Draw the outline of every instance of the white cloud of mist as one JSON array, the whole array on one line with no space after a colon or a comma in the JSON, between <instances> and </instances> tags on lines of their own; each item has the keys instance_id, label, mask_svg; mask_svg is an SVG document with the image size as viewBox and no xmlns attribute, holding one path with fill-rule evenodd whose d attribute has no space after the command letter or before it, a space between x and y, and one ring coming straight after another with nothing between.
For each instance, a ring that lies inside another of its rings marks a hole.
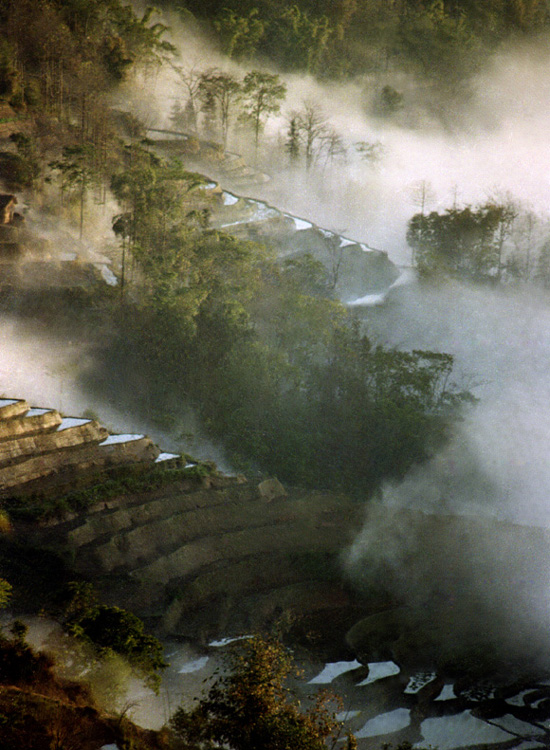
<instances>
[{"instance_id":1,"label":"white cloud of mist","mask_svg":"<svg viewBox=\"0 0 550 750\"><path fill-rule=\"evenodd\" d=\"M381 504L369 509L365 524L347 554L347 569L352 580L359 584L365 573L386 582L389 590L404 604L426 606L433 623L450 616L446 640L470 642L466 630L473 628L491 640L507 659L514 651L522 668L545 669L550 667L547 626L550 611L550 366L550 307L546 298L530 290L473 288L454 282L431 287L414 285L399 288L385 310L372 311L368 317L371 331L386 342L408 348L428 348L451 352L456 358L457 374L464 373L463 385L473 384L479 401L456 427L452 438L427 464L412 469L402 482L389 483L382 489Z\"/></svg>"},{"instance_id":2,"label":"white cloud of mist","mask_svg":"<svg viewBox=\"0 0 550 750\"><path fill-rule=\"evenodd\" d=\"M295 176L287 171L279 174L274 164L269 168L275 179L263 192L272 202L312 219L322 226L346 231L355 237L387 251L394 262L407 263L411 256L405 242L406 222L418 209L412 198L413 186L420 181L428 181L436 197L427 209L450 207L456 199L459 204L482 202L496 193L530 205L537 212L546 213L550 202L550 51L541 42L541 46L507 50L495 58L473 83L473 92L463 104L442 101L441 120L426 105L435 92L402 76L389 82L405 93L405 109L394 118L385 120L367 115L368 103L380 82L369 78L341 85L323 86L307 78L288 77L288 109L298 108L303 100L318 102L330 122L343 138L348 150L348 164L316 174ZM381 142L384 148L384 156L375 166L365 163L352 147L358 141ZM282 117L268 128L271 134L286 127Z\"/></svg>"},{"instance_id":3,"label":"white cloud of mist","mask_svg":"<svg viewBox=\"0 0 550 750\"><path fill-rule=\"evenodd\" d=\"M321 83L309 76L288 73L282 76L289 90L280 115L267 123L263 164L272 176L272 182L253 191L282 209L310 218L321 226L344 232L383 250L397 263L408 263L411 255L405 241L406 222L418 209L411 194L420 180L429 182L436 198L428 208L440 209L458 203L479 203L496 194L507 194L545 214L550 202L550 49L545 38L534 44L510 45L492 57L470 87L464 87L464 98L445 96L437 87L401 72L365 76L347 82ZM284 168L285 157L273 147L285 139L289 113L300 108L305 101L318 105L347 148L347 163L305 174ZM170 110L177 97L183 104L188 94L173 70L167 68L133 81L121 90L119 104L130 107L152 127L169 127ZM205 71L217 67L242 78L253 64L241 66L223 56L212 39L207 38L191 25L183 25L175 14L165 18L171 29L169 38L180 51L175 64L185 70ZM386 83L404 94L404 108L392 118L376 118L370 114L375 96ZM254 158L251 135L234 120L228 148ZM358 141L379 142L384 146L384 157L375 166L364 162L353 147Z\"/></svg>"},{"instance_id":4,"label":"white cloud of mist","mask_svg":"<svg viewBox=\"0 0 550 750\"><path fill-rule=\"evenodd\" d=\"M428 466L413 471L403 484L387 491L394 501L436 511L488 513L522 523L538 523L550 527L550 359L550 308L546 299L530 290L504 290L468 287L457 282L430 288L413 286L399 290L388 311L370 315L370 329L388 343L409 348L430 348L449 352L455 356L456 372L462 385L471 386L480 400L457 427L455 439Z\"/></svg>"},{"instance_id":5,"label":"white cloud of mist","mask_svg":"<svg viewBox=\"0 0 550 750\"><path fill-rule=\"evenodd\" d=\"M276 170L280 155L271 162L272 182L260 190L273 204L386 250L395 262L407 262L411 254L405 242L406 220L417 210L412 193L418 181L428 181L436 197L432 208L448 207L456 199L459 203L480 202L492 195L507 195L531 207L546 219L550 202L550 51L544 40L537 44L509 47L496 55L474 81L471 94L460 108L454 101L440 120L429 106L434 90L401 74L387 80L405 95L405 109L392 121L368 116L367 107L382 79L366 78L344 83L322 84L307 76L285 75L288 92L282 115L269 123L265 138L274 141L286 126L285 114L301 107L305 100L317 104L348 147L348 162L340 167L306 175ZM550 517L550 502L546 502L546 490L550 488L550 468L546 469L544 457L550 454L550 429L545 424L546 405L550 403L550 384L546 377L550 363L550 348L546 334L550 327L550 314L545 300L515 291L475 290L457 285L406 295L389 310L382 311L372 327L395 344L445 350L455 354L458 368L484 382L476 391L482 400L461 427L454 445L433 466L434 473L444 472L443 465L476 457L479 474L493 476L501 513L530 521ZM205 41L195 36L182 41L182 64L225 65ZM352 147L357 141L382 142L385 152L380 162L372 166L362 161ZM466 503L467 490L457 487L454 492ZM163 90L159 101L166 95L173 83ZM452 470L446 480L453 485Z\"/></svg>"},{"instance_id":6,"label":"white cloud of mist","mask_svg":"<svg viewBox=\"0 0 550 750\"><path fill-rule=\"evenodd\" d=\"M404 237L408 219L418 210L411 193L420 180L431 184L435 197L428 208L441 209L458 203L479 203L496 194L509 194L547 219L550 202L550 50L544 39L537 45L510 47L497 54L475 80L470 95L459 105L455 99L438 118L434 90L403 75L328 85L300 75L284 76L289 90L283 114L269 123L265 138L275 144L287 128L285 115L306 101L317 102L348 148L347 163L305 174L282 167L281 151L264 156L273 180L267 185L247 190L279 207L387 251L393 262L406 264L411 256ZM481 384L474 390L481 400L457 428L453 440L426 466L412 471L404 482L385 488L386 503L441 512L494 516L526 524L550 525L550 305L531 291L474 289L456 283L429 290L403 286L384 308L371 314L370 330L382 339L398 346L443 350L456 356L457 369ZM90 352L84 344L70 344L36 331L24 331L11 320L5 318L0 329L0 392L77 414L90 407L119 431L150 431L131 416L82 394L74 383ZM185 90L170 69L123 88L117 100L156 127L166 127L175 97L185 98ZM245 70L222 58L210 41L168 19L174 29L172 38L182 50L178 65L206 70L215 67L244 74ZM377 87L387 82L405 94L405 108L392 119L376 119L367 113ZM370 166L352 148L357 141L380 142L384 149L382 160ZM407 545L383 543L397 568L419 541L419 535L409 534ZM360 566L363 546L374 543L372 535L358 537L353 564ZM537 558L537 592L550 566L546 558ZM234 130L229 145L231 150L247 149L247 141ZM476 571L471 566L465 574L473 580Z\"/></svg>"},{"instance_id":7,"label":"white cloud of mist","mask_svg":"<svg viewBox=\"0 0 550 750\"><path fill-rule=\"evenodd\" d=\"M407 263L411 256L405 240L406 222L418 209L412 193L421 180L429 183L435 198L426 208L441 209L454 203L480 203L492 196L507 196L530 207L547 222L550 194L550 50L544 39L535 44L510 46L493 57L472 84L469 96L460 102L442 99L435 89L404 74L366 78L343 83L324 84L304 75L284 75L288 91L282 114L269 122L264 139L274 144L287 129L288 113L301 107L305 101L316 104L343 139L348 151L347 163L306 174L282 168L280 152L266 150L271 183L253 190L274 205L387 251L393 262ZM458 430L456 439L427 469L414 473L394 495L418 498L419 505L432 496L432 507L452 507L494 513L527 523L550 523L550 470L545 459L550 453L550 420L546 420L550 389L546 374L550 369L550 314L546 301L527 292L479 289L453 285L437 290L406 293L376 315L370 327L382 337L397 345L445 350L456 356L457 368L483 384L475 390L481 400ZM380 119L367 114L375 92L387 82L404 93L405 108L392 119ZM182 64L224 67L224 62L208 43L195 37L182 44ZM384 150L380 161L371 165L362 160L352 145L358 141L381 142ZM173 90L173 81L160 91L159 104L166 114L169 108L166 98ZM483 488L480 492L463 481L465 473ZM438 118L434 101L447 108ZM234 145L245 145L233 132Z\"/></svg>"},{"instance_id":8,"label":"white cloud of mist","mask_svg":"<svg viewBox=\"0 0 550 750\"><path fill-rule=\"evenodd\" d=\"M171 429L162 429L121 404L126 403L126 394L111 393L109 397L94 395L82 387L82 375L92 366L94 359L94 341L84 341L75 333L74 340L68 340L63 332L56 333L38 321L22 321L15 315L0 315L0 393L3 397L24 399L32 406L54 408L69 416L80 416L85 411L91 411L111 432L147 434L164 450L179 452L186 451L203 460L214 460L220 469L230 472L231 466L222 449L205 438L196 417L190 410L178 415Z\"/></svg>"}]
</instances>

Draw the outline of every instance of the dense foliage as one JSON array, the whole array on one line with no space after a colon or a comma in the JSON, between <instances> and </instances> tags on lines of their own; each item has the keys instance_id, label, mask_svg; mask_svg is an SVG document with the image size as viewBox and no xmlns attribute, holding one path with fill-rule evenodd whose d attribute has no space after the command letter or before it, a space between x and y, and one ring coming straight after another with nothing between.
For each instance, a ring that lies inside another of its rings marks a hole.
<instances>
[{"instance_id":1,"label":"dense foliage","mask_svg":"<svg viewBox=\"0 0 550 750\"><path fill-rule=\"evenodd\" d=\"M85 111L97 94L111 81L121 80L135 61L145 64L159 61L173 48L161 38L166 27L152 21L152 11L148 10L141 16L137 15L129 5L117 0L91 0L85 3L75 0L8 0L0 5L0 96L7 98L15 106L39 103L47 111L55 111L61 118L69 115L68 107L77 97Z\"/></svg>"},{"instance_id":2,"label":"dense foliage","mask_svg":"<svg viewBox=\"0 0 550 750\"><path fill-rule=\"evenodd\" d=\"M236 464L248 470L252 465L292 483L369 492L386 476L401 477L411 465L426 458L445 435L457 407L468 397L452 384L453 357L444 354L388 350L372 343L341 304L331 298L330 283L314 260L284 263L271 258L266 248L208 228L208 200L200 191L200 180L177 164L164 163L142 148L134 149L131 166L113 177L113 190L126 210L114 222L137 265L130 292L124 296L124 314L117 318L117 329L104 352L105 376L110 381L119 370L127 391L139 394L134 406L152 417L183 401L196 407L210 433L223 442Z\"/></svg>"},{"instance_id":3,"label":"dense foliage","mask_svg":"<svg viewBox=\"0 0 550 750\"><path fill-rule=\"evenodd\" d=\"M494 203L487 203L475 209L469 206L462 208L451 208L442 213L432 212L428 215L419 213L412 217L408 225L407 240L413 251L413 262L422 274L448 274L472 280L480 281L500 278L504 266L503 247L515 215L513 207L509 205L498 205Z\"/></svg>"},{"instance_id":4,"label":"dense foliage","mask_svg":"<svg viewBox=\"0 0 550 750\"><path fill-rule=\"evenodd\" d=\"M454 277L476 283L505 284L529 283L547 289L550 283L550 258L547 220L520 203L508 200L490 200L479 206L455 206L444 211L425 213L423 209L409 220L407 231L407 240L412 251L412 263L424 278Z\"/></svg>"},{"instance_id":5,"label":"dense foliage","mask_svg":"<svg viewBox=\"0 0 550 750\"><path fill-rule=\"evenodd\" d=\"M18 153L3 154L0 163L0 177L11 190L42 188L47 175L44 165L53 157L51 167L61 190L61 204L74 199L79 201L81 233L85 198L89 188L105 182L116 159L116 141L112 114L106 101L106 94L126 78L133 67L153 72L176 50L162 38L168 28L155 19L152 8L140 14L121 0L93 0L84 3L79 0L7 0L0 4L0 118L18 124L12 137Z\"/></svg>"},{"instance_id":6,"label":"dense foliage","mask_svg":"<svg viewBox=\"0 0 550 750\"><path fill-rule=\"evenodd\" d=\"M92 646L101 658L113 653L122 656L152 688L158 689L160 682L159 672L167 666L163 656L163 647L160 641L146 632L142 621L132 613L123 609L98 603L92 588L88 583L71 583L72 598L68 606L64 626L70 635Z\"/></svg>"},{"instance_id":7,"label":"dense foliage","mask_svg":"<svg viewBox=\"0 0 550 750\"><path fill-rule=\"evenodd\" d=\"M313 2L309 0L297 0L284 8L273 0L165 0L165 6L179 8L187 18L190 13L216 31L224 53L239 60L249 60L255 56L266 56L282 69L299 70L318 75L342 76L406 66L431 77L455 81L472 72L489 49L509 35L535 32L547 26L549 19L547 3L542 0L490 0L481 3L468 0L345 0Z\"/></svg>"},{"instance_id":8,"label":"dense foliage","mask_svg":"<svg viewBox=\"0 0 550 750\"><path fill-rule=\"evenodd\" d=\"M121 208L112 225L124 248L121 288L122 316L117 309L104 356L106 378L111 379L118 366L139 393L137 406L153 417L183 402L196 408L211 435L224 442L233 460L244 468L257 467L290 482L370 493L385 476L402 476L411 465L428 457L447 431L456 406L468 396L451 383L452 358L428 352L391 352L371 343L342 306L330 297L336 279L323 278L316 268L276 262L265 247L235 238L209 226L210 205L203 178L176 161L164 161L138 142L139 127L125 148L109 133L101 94L124 77L132 64L155 65L172 49L162 39L165 27L154 22L150 10L139 16L119 0L95 0L91 3L23 0L2 5L0 93L23 113L31 108L59 124L60 142L50 163L50 179L60 187L60 201L78 200L80 233L84 231L87 191L108 183ZM193 12L208 14L231 56L251 58L256 42L269 55L279 50L281 67L330 70L336 56L345 67L353 57L355 31L365 31L365 19L381 18L387 12L377 3L348 2L317 6L298 3L282 11L269 3L188 5ZM189 94L186 108L173 116L192 120L200 110L202 125L225 141L231 118L249 123L256 145L267 118L278 111L286 89L277 75L252 69L239 81L218 70L179 72ZM314 104L307 103L293 114L287 147L290 159L303 152L306 167L334 157L342 146ZM463 16L438 2L415 8L404 2L395 18L412 30L416 19ZM16 146L27 186L36 182L41 168L33 139L20 134ZM386 86L380 97L381 112L400 107L399 93ZM370 158L373 144L365 144L364 153Z\"/></svg>"},{"instance_id":9,"label":"dense foliage","mask_svg":"<svg viewBox=\"0 0 550 750\"><path fill-rule=\"evenodd\" d=\"M336 720L332 709L338 705L333 696L319 692L316 703L303 711L286 682L293 669L292 657L277 640L255 637L243 641L243 645L229 660L227 675L218 678L196 708L191 713L179 708L170 722L175 735L183 741L185 750L215 750L220 747L235 750L251 750L258 747L264 750L325 750L327 744L336 743L342 725ZM343 746L349 750L357 746L352 735Z\"/></svg>"}]
</instances>

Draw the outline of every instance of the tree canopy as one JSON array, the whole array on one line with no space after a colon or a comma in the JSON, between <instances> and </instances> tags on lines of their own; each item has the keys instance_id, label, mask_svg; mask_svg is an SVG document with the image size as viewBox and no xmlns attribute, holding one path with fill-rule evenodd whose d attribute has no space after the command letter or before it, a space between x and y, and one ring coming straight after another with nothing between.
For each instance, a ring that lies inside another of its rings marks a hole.
<instances>
[{"instance_id":1,"label":"tree canopy","mask_svg":"<svg viewBox=\"0 0 550 750\"><path fill-rule=\"evenodd\" d=\"M161 642L146 632L143 622L132 613L118 607L105 605L98 602L92 585L75 581L71 586L72 598L67 607L64 627L70 635L92 646L98 656L103 657L111 653L117 654L125 658L136 672L154 689L158 689L160 682L159 672L167 666L163 654L164 650Z\"/></svg>"},{"instance_id":2,"label":"tree canopy","mask_svg":"<svg viewBox=\"0 0 550 750\"><path fill-rule=\"evenodd\" d=\"M329 693L320 692L311 706L303 710L288 686L287 680L294 667L291 656L278 640L256 636L242 642L242 647L231 656L227 665L228 674L217 679L195 709L189 712L179 707L170 723L172 730L188 750L215 750L220 747L235 750L251 750L258 747L264 750L326 750L328 741L336 742L342 729L341 723L336 720L334 710L338 705L337 699ZM353 737L349 737L344 749L356 747Z\"/></svg>"},{"instance_id":3,"label":"tree canopy","mask_svg":"<svg viewBox=\"0 0 550 750\"><path fill-rule=\"evenodd\" d=\"M154 19L151 7L140 16L128 5L119 0L96 0L84 3L79 0L16 0L9 0L0 6L0 94L8 97L14 106L23 106L37 96L44 108L61 112L71 99L123 79L132 65L155 63L174 51L173 47L162 38L167 27Z\"/></svg>"},{"instance_id":4,"label":"tree canopy","mask_svg":"<svg viewBox=\"0 0 550 750\"><path fill-rule=\"evenodd\" d=\"M297 0L283 8L272 0L164 0L165 5L178 8L212 25L218 35L223 52L239 60L250 60L265 55L282 69L305 71L316 75L338 77L405 66L430 77L454 83L474 73L483 57L509 35L527 35L548 27L550 16L547 3L542 0L490 0L481 3L470 0L400 0L391 3L386 0L319 0Z\"/></svg>"},{"instance_id":5,"label":"tree canopy","mask_svg":"<svg viewBox=\"0 0 550 750\"><path fill-rule=\"evenodd\" d=\"M415 214L408 223L407 240L413 251L414 263L422 274L427 275L448 274L477 281L499 278L502 270L502 251L504 238L515 215L514 210L510 205L488 202L479 207L449 208L442 213L432 212L426 215L422 212Z\"/></svg>"},{"instance_id":6,"label":"tree canopy","mask_svg":"<svg viewBox=\"0 0 550 750\"><path fill-rule=\"evenodd\" d=\"M108 378L125 361L125 379L139 372L159 409L173 398L193 405L211 434L222 441L234 463L245 470L253 464L289 483L353 491L368 495L385 476L401 477L410 466L427 458L446 435L459 406L470 398L452 382L453 357L430 352L399 352L372 343L345 307L331 297L331 274L308 258L286 264L271 257L265 247L209 227L208 198L201 195L201 180L175 163L163 162L140 146L113 180L113 189L123 209L113 225L130 249L139 271L133 282L140 292L124 302L132 312L123 316L104 354ZM151 402L141 399L136 408Z\"/></svg>"}]
</instances>

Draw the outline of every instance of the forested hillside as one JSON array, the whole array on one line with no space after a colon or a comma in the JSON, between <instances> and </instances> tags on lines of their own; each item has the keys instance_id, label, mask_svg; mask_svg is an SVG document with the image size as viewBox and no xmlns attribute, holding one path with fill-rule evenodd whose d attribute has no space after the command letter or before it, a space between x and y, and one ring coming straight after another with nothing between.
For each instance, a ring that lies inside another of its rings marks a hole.
<instances>
[{"instance_id":1,"label":"forested hillside","mask_svg":"<svg viewBox=\"0 0 550 750\"><path fill-rule=\"evenodd\" d=\"M468 0L348 0L330 1L299 0L283 5L274 0L164 0L164 7L177 7L185 17L191 14L218 38L225 53L239 60L249 60L255 56L263 56L283 69L304 71L325 77L339 77L406 66L423 75L455 80L474 71L489 51L508 36L537 33L547 26L549 19L547 3L542 0L490 0L483 2Z\"/></svg>"},{"instance_id":2,"label":"forested hillside","mask_svg":"<svg viewBox=\"0 0 550 750\"><path fill-rule=\"evenodd\" d=\"M94 319L80 306L78 317L95 330L98 316L109 333L97 348L95 368L87 380L90 387L124 378L123 397L148 416L167 420L175 402L194 406L210 433L223 442L235 464L277 474L283 480L315 487L337 487L369 494L385 476L402 476L411 465L426 459L448 430L457 407L468 397L451 381L452 357L428 351L406 353L384 349L367 338L335 296L329 273L310 258L287 263L276 258L269 244L244 241L211 226L212 207L203 193L205 180L178 160L160 156L144 138L144 124L131 114L113 116L107 95L136 68L152 76L166 58L174 61L176 50L167 40L167 28L150 9L140 14L117 0L96 0L90 3L28 0L2 5L0 95L10 108L17 132L11 134L12 150L1 174L10 189L31 189L47 211L75 222L81 237L93 229L84 217L92 195L104 200L107 190L118 205L111 224L136 272L130 279L122 263L120 293L108 301L94 300ZM243 80L240 100L251 141L257 143L266 115L277 110L286 88L275 75L252 69ZM342 61L351 60L351 37L346 36L346 22L358 30L360 15L373 9L352 4L335 7L322 35L307 30L312 9L290 7L294 27L312 39L328 38L337 24ZM196 77L202 119L212 99L218 116L231 78L202 73ZM277 34L262 18L274 8L244 8L253 26L240 35L251 45L260 26L279 49ZM317 132L315 110L305 150L306 167L312 163ZM304 69L303 60L278 59L283 68ZM203 6L217 28L224 30L215 7ZM413 18L404 6L400 22L412 30ZM285 49L306 50L292 38ZM241 56L235 39L227 53ZM311 55L320 65L323 59L320 49ZM233 15L238 28L237 9L220 12Z\"/></svg>"},{"instance_id":3,"label":"forested hillside","mask_svg":"<svg viewBox=\"0 0 550 750\"><path fill-rule=\"evenodd\" d=\"M112 467L69 484L0 489L0 609L24 579L29 610L55 599L70 571L97 576L102 560L105 588L139 602L153 619L175 630L197 609L197 632L213 616L222 636L232 613L252 609L259 619L237 621L271 625L298 596L304 609L321 603L323 613L355 607L355 600L328 595L330 581L341 579L339 558L367 504L385 514L385 504L372 502L391 484L414 502L416 480L425 470L443 478L441 493L419 481L418 497L446 510L454 495L491 496L491 472L509 476L500 466L500 443L479 470L470 456L485 458L481 444L465 442L476 400L464 384L476 381L460 360L460 343L485 354L492 338L478 324L438 339L431 302L441 289L445 307L470 283L483 315L489 290L501 294L528 284L543 295L550 285L549 225L503 192L481 199L453 188L453 200L431 197L424 156L413 137L395 156L392 139L429 130L440 142L447 127L467 155L470 108L455 122L463 103L484 89L479 73L493 53L511 43L543 39L550 26L550 7L545 0L208 0L161 0L159 11L119 0L0 0L0 186L8 205L29 208L17 221L54 238L36 245L36 265L59 272L62 233L77 247L109 253L115 285L17 286L25 271L8 278L10 243L0 251L0 314L16 332L39 331L34 340L53 346L64 368L65 350L74 348L76 365L59 376L59 391L77 382L80 392L174 438L183 454L192 424L220 447L235 473L229 492L216 491L214 464L159 468L116 473ZM371 614L389 606L389 618L360 623L357 653L365 662L399 656L414 669L435 666L455 674L480 652L478 633L509 596L508 587L490 608L478 607L478 582L490 589L503 564L485 568L465 551L463 527L404 511L399 522L399 553L380 567L359 552L350 563L350 589L361 586ZM289 663L278 647L252 640L232 666L237 677L222 677L195 713L175 713L176 748L240 746L240 727L212 723L248 701L246 658L278 698L264 702L265 727L292 733L291 747L321 749L337 727L323 708L311 714L296 712L266 666ZM88 699L73 686L51 680L51 664L32 654L22 625L15 622L10 636L0 630L0 735L9 726L15 748L32 746L23 716L43 715L38 750L62 745L51 701L59 701L64 725L87 731ZM160 645L130 613L85 597L87 589L72 585L75 598L63 616L64 628L104 655L121 654L155 682L164 664ZM263 194L245 198L251 182L224 184L237 160L245 176L289 180L285 198L295 192L309 210L311 184L325 189L320 219ZM120 747L166 747L166 732L153 739L124 726L124 714L97 718L97 742L118 741ZM380 225L399 215L409 265L403 276L386 254L393 244L371 239L375 202L385 203ZM452 623L465 619L472 650L454 653L454 631L437 632L442 610ZM41 668L47 697L37 690L24 713L11 698ZM465 593L452 565L457 558L474 563L475 599ZM384 525L367 522L368 550L393 549ZM355 256L353 293L341 294L345 251ZM417 577L428 585L414 587L415 534L427 562ZM520 450L508 463L514 479L532 468ZM539 350L521 329L521 363ZM417 294L422 343L414 343L415 309L405 301ZM525 401L521 403L501 433L517 432ZM453 644L450 661L438 660L440 638ZM395 176L391 191L381 194L377 174ZM529 592L530 567L510 585ZM42 362L30 346L32 375L40 381ZM403 586L392 587L402 558L408 575ZM496 427L493 414L482 440L491 447ZM428 154L445 171L444 148ZM464 182L477 187L474 172L459 172ZM269 605L271 589L281 591L281 604ZM267 475L276 495L259 492ZM339 201L342 221L328 210ZM522 632L520 617L507 630ZM410 531L415 517L424 534ZM441 102L455 104L444 117ZM365 221L353 224L353 207ZM481 671L494 665L489 652ZM332 114L323 108L333 93ZM521 611L537 608L526 598Z\"/></svg>"}]
</instances>

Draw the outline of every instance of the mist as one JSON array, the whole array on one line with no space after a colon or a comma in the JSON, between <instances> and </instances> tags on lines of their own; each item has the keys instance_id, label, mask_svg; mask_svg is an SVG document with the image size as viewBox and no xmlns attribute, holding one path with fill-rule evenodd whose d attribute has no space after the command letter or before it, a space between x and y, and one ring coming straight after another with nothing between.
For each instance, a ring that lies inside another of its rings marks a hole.
<instances>
[{"instance_id":1,"label":"mist","mask_svg":"<svg viewBox=\"0 0 550 750\"><path fill-rule=\"evenodd\" d=\"M479 399L455 426L450 441L427 464L413 469L403 481L385 485L380 494L382 512L369 510L365 525L347 554L346 569L352 581L361 587L366 569L379 572L398 601L413 605L454 600L446 639L467 639L491 622L488 632L500 648L549 667L547 627L550 599L546 583L550 566L547 539L528 526L550 528L550 337L550 305L544 292L528 286L489 288L451 281L431 286L414 281L391 290L382 306L358 311L372 338L398 348L446 351L455 357L454 379ZM546 39L530 44L510 44L492 57L461 97L446 98L432 87L401 72L331 85L300 75L283 76L289 90L282 113L267 123L261 165L272 181L254 189L255 196L321 226L385 251L396 265L410 265L411 253L405 239L408 220L419 210L417 194L420 183L428 187L427 211L496 201L513 203L535 213L543 229L536 242L540 248L550 216L550 54ZM315 106L342 139L346 157L307 171L287 165L284 148L289 116L306 102ZM373 116L375 93L386 83L403 93L404 107L389 118ZM254 160L249 137L235 127L228 147ZM355 145L361 142L380 144L380 159L365 162ZM463 518L457 525L437 527L431 539L429 518ZM174 83L164 88L163 123L169 123L167 102L179 93ZM207 50L204 68L218 64Z\"/></svg>"},{"instance_id":2,"label":"mist","mask_svg":"<svg viewBox=\"0 0 550 750\"><path fill-rule=\"evenodd\" d=\"M419 210L417 193L420 183L429 188L425 210L442 210L453 205L479 204L489 199L512 201L535 213L545 228L550 217L550 50L545 39L527 44L509 43L492 56L477 76L455 95L397 70L329 85L298 74L282 76L288 91L281 113L268 121L258 158L252 149L250 132L233 120L228 149L239 152L271 175L271 182L246 190L277 207L386 252L396 265L410 265L411 252L405 238L408 219ZM451 282L431 287L414 282L392 289L382 307L361 312L368 332L378 341L402 348L421 348L448 352L455 357L455 379L480 399L455 427L451 441L424 466L415 468L402 482L384 487L384 504L438 513L481 515L517 523L550 526L550 422L548 418L550 355L550 307L543 293L522 287L492 289ZM288 165L284 148L289 116L306 103L314 105L342 140L346 156L307 170ZM188 95L176 72L169 67L151 76L131 81L121 89L116 103L135 112L151 127L170 127L170 110L177 99L184 105ZM188 72L219 68L242 77L253 65L244 67L224 58L210 40L171 16L171 40L181 51L175 65ZM373 115L376 93L387 83L403 94L403 107L387 118ZM363 159L355 144L362 142L380 144L380 158L370 161ZM355 566L360 564L361 535L352 554Z\"/></svg>"},{"instance_id":3,"label":"mist","mask_svg":"<svg viewBox=\"0 0 550 750\"><path fill-rule=\"evenodd\" d=\"M68 340L66 331L52 332L51 327L36 320L22 319L15 313L0 315L0 393L3 397L25 399L31 406L56 409L66 416L81 416L86 414L97 419L113 433L147 434L163 451L188 452L201 460L213 460L222 471L232 472L232 467L221 446L215 444L205 436L200 423L191 409L181 410L166 428L135 413L127 404L132 402L128 395L117 390L120 386L111 389L108 395L104 392L93 393L85 384L86 374L94 369L96 340L85 340L76 330L72 340Z\"/></svg>"},{"instance_id":4,"label":"mist","mask_svg":"<svg viewBox=\"0 0 550 750\"><path fill-rule=\"evenodd\" d=\"M546 38L530 44L509 44L491 58L459 98L400 71L334 84L322 83L304 75L283 75L289 93L280 114L268 121L256 165L272 177L269 183L246 190L279 208L386 252L396 265L410 265L411 252L405 238L408 219L419 210L416 194L421 182L430 187L426 211L483 202L490 198L510 200L534 211L544 224L550 220L550 51ZM479 399L456 425L448 445L398 483L386 484L381 493L383 508L412 510L449 516L479 516L504 522L513 539L512 523L550 528L550 336L550 306L544 294L523 286L491 288L448 282L432 287L414 281L394 288L380 307L359 312L371 337L392 346L446 351L455 357L454 379ZM92 396L78 385L94 357L90 343L69 341L5 315L0 326L0 393L77 415L91 409L114 431L147 432L165 449L185 449L181 442L119 408L116 400ZM345 157L320 163L309 171L288 165L284 148L289 116L306 102L318 108L345 145ZM170 127L170 111L177 98L185 105L186 93L176 71L169 67L131 80L110 98L113 105L134 112L149 127ZM358 578L373 550L398 574L424 541L422 532L382 523L364 526L347 558L350 575ZM168 17L180 56L175 64L185 70L206 71L215 67L243 76L249 69L223 58L212 42ZM549 558L537 552L524 576L533 583L525 596L541 596L540 625L550 610L550 599L544 594ZM373 114L376 93L387 83L403 94L403 108L384 118ZM501 575L493 537L482 535L476 548L490 567L484 596ZM255 163L251 134L234 120L228 147ZM419 599L431 593L419 569L408 568L402 587L418 581ZM222 450L197 441L188 449L226 465ZM380 159L365 161L355 145L362 142L380 145ZM478 570L466 561L459 575L477 589ZM511 590L499 590L499 605L504 607ZM190 414L185 429L201 432ZM372 544L378 534L385 540L384 548Z\"/></svg>"},{"instance_id":5,"label":"mist","mask_svg":"<svg viewBox=\"0 0 550 750\"><path fill-rule=\"evenodd\" d=\"M366 76L348 82L328 84L297 74L281 76L289 89L281 113L267 122L262 158L272 179L266 186L254 186L253 194L269 200L273 205L386 251L394 264L409 264L411 255L405 239L407 220L419 210L414 192L421 181L430 186L427 210L441 210L452 205L477 204L491 198L513 201L534 211L544 225L550 218L550 50L544 38L528 44L508 44L493 56L460 96L451 97L432 85L401 72ZM418 476L445 474L445 466L453 465L445 481L457 485L445 500L448 507L488 511L516 521L550 523L550 504L546 499L550 478L544 459L550 446L550 432L545 423L550 385L547 381L550 347L547 337L550 311L545 295L530 288L477 288L454 282L435 287L408 285L392 291L384 307L364 314L368 331L383 342L405 348L423 348L449 352L456 357L455 378L481 400L463 420L451 445L426 469L418 470L408 482L418 482ZM346 159L309 170L286 167L276 146L286 135L289 114L307 102L315 105L345 142ZM223 58L211 43L171 18L172 40L182 51L178 64L186 70L219 67L239 75L249 70ZM168 126L170 107L177 96L185 102L185 93L171 72L157 78L155 89L158 125ZM374 117L371 103L379 87L387 82L404 93L404 107L389 118ZM459 466L477 464L476 474L490 477L495 486L491 502L479 498L456 479ZM373 163L364 161L353 145L362 141L382 144L381 158ZM235 122L228 149L246 148L251 136ZM412 495L408 484L390 493ZM431 504L442 507L440 498Z\"/></svg>"},{"instance_id":6,"label":"mist","mask_svg":"<svg viewBox=\"0 0 550 750\"><path fill-rule=\"evenodd\" d=\"M550 667L550 655L547 625L550 608L548 577L550 573L550 437L550 307L544 294L528 288L496 289L449 282L433 286L413 282L391 291L384 307L362 311L369 331L377 340L406 349L431 349L449 352L455 356L455 379L479 398L453 427L451 438L426 464L413 468L401 482L386 483L373 507L367 508L364 526L345 555L344 567L354 585L362 587L366 575L382 582L398 602L412 607L432 623L442 623L443 641L466 645L474 649L480 636L488 649L495 649L505 664L512 658L521 666L505 675L524 673L545 674Z\"/></svg>"},{"instance_id":7,"label":"mist","mask_svg":"<svg viewBox=\"0 0 550 750\"><path fill-rule=\"evenodd\" d=\"M420 182L430 187L426 210L440 210L452 205L479 204L490 198L514 200L537 213L546 214L550 199L550 174L547 167L550 154L550 51L545 39L529 44L509 44L494 55L471 82L453 95L436 85L398 71L360 77L347 82L321 83L308 75L282 74L288 92L280 114L267 121L259 163L271 176L270 183L255 188L255 194L281 209L308 218L320 226L346 235L388 252L395 264L409 264L411 255L405 241L406 223L419 209L415 194ZM290 166L284 148L290 116L306 103L314 106L341 140L347 154L328 163L324 159L311 171ZM170 128L170 109L178 98L183 105L188 95L176 72L167 69L157 75L151 88L151 79L126 86L122 96L131 98L132 110L142 115L149 126ZM218 68L242 78L254 65L240 66L221 55L211 40L202 38L196 29L183 27L177 18L169 17L172 40L181 52L176 66L187 72ZM387 118L373 115L375 98L386 83L403 94L403 107ZM250 162L256 161L250 132L234 119L227 148L243 154ZM381 158L366 162L355 146L362 141L381 145Z\"/></svg>"}]
</instances>

